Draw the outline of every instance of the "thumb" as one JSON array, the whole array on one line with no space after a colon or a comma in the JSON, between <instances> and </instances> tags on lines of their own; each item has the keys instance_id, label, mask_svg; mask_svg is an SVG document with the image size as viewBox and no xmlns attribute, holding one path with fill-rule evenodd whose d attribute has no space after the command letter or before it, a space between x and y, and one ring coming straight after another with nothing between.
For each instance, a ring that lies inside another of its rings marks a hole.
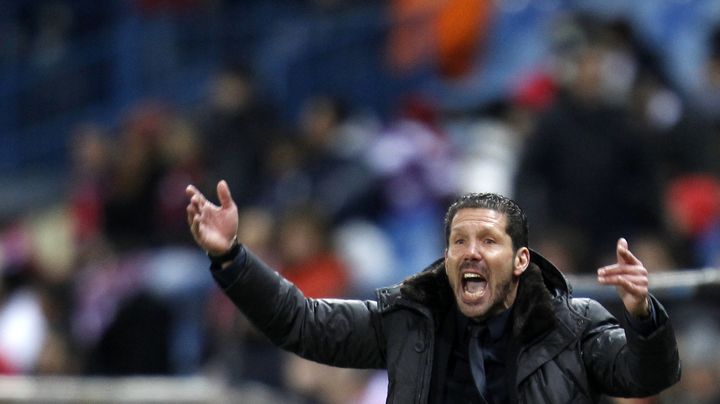
<instances>
[{"instance_id":1,"label":"thumb","mask_svg":"<svg viewBox=\"0 0 720 404\"><path fill-rule=\"evenodd\" d=\"M227 208L231 206L234 202L232 198L228 184L225 180L220 180L217 185L217 194L222 208Z\"/></svg>"}]
</instances>

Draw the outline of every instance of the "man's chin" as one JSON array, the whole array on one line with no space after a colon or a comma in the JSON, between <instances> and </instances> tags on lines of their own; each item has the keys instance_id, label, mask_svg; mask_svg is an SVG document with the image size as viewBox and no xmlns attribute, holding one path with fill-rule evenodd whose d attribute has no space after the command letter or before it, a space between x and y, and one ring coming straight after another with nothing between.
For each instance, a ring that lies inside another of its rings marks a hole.
<instances>
[{"instance_id":1,"label":"man's chin","mask_svg":"<svg viewBox=\"0 0 720 404\"><path fill-rule=\"evenodd\" d=\"M458 302L458 307L461 313L465 316L472 319L477 320L483 320L487 315L487 306L480 304L467 304L463 302Z\"/></svg>"}]
</instances>

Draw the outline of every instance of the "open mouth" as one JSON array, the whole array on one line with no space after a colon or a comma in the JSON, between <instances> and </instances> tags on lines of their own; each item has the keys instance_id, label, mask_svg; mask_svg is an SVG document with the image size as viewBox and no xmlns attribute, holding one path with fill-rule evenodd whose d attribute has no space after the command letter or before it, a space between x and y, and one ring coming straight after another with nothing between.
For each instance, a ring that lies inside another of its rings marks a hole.
<instances>
[{"instance_id":1,"label":"open mouth","mask_svg":"<svg viewBox=\"0 0 720 404\"><path fill-rule=\"evenodd\" d=\"M483 275L476 273L468 273L470 272L462 274L461 280L463 293L468 297L472 299L475 299L483 296L487 289L487 279Z\"/></svg>"}]
</instances>

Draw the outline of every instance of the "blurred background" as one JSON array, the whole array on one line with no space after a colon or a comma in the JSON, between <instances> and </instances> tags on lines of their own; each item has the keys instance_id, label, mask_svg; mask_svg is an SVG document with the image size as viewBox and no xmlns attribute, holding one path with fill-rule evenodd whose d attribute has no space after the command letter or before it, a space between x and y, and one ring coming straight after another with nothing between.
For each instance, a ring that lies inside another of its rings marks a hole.
<instances>
[{"instance_id":1,"label":"blurred background","mask_svg":"<svg viewBox=\"0 0 720 404\"><path fill-rule=\"evenodd\" d=\"M384 403L387 385L385 372L331 369L278 351L252 328L211 281L206 257L192 242L185 220L185 186L191 182L213 197L216 181L226 179L241 210L240 240L310 296L372 299L376 287L398 282L443 255L442 219L448 203L463 192L498 192L517 199L530 216L530 246L552 259L575 284L575 296L592 296L618 311L616 292L594 285L595 268L613 262L616 238L623 236L650 271L653 290L668 307L681 344L683 381L659 396L635 401L607 399L607 403L720 403L719 297L720 239L720 2L709 0L387 0L7 0L0 7L0 369L0 402L97 402Z\"/></svg>"}]
</instances>

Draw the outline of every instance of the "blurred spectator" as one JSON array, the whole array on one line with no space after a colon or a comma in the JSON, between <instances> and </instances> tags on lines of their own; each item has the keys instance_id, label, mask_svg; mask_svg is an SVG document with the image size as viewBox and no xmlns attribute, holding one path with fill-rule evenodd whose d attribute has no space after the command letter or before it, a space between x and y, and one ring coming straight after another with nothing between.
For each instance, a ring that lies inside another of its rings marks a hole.
<instances>
[{"instance_id":1,"label":"blurred spectator","mask_svg":"<svg viewBox=\"0 0 720 404\"><path fill-rule=\"evenodd\" d=\"M361 159L361 155L369 141L370 134L361 127L354 126L352 112L349 105L337 98L320 95L309 99L304 103L299 120L299 128L306 159L303 163L303 169L307 174L312 187L312 198L309 202L325 211L327 215L334 223L355 215L367 213L373 199L370 193L374 188L374 179Z\"/></svg>"},{"instance_id":2,"label":"blurred spectator","mask_svg":"<svg viewBox=\"0 0 720 404\"><path fill-rule=\"evenodd\" d=\"M682 150L688 161L695 160L694 171L708 172L720 178L720 161L717 157L720 153L720 26L715 26L711 31L702 47L704 57L702 65L698 68L699 84L690 97L693 116L700 124L690 128L677 139L672 146Z\"/></svg>"},{"instance_id":3,"label":"blurred spectator","mask_svg":"<svg viewBox=\"0 0 720 404\"><path fill-rule=\"evenodd\" d=\"M671 89L663 85L653 76L641 76L638 80L633 90L631 101L629 105L635 127L641 136L646 148L656 161L658 176L663 183L669 181L678 176L707 171L712 165L714 157L708 143L712 132L710 125L694 111L688 109L677 94Z\"/></svg>"},{"instance_id":4,"label":"blurred spectator","mask_svg":"<svg viewBox=\"0 0 720 404\"><path fill-rule=\"evenodd\" d=\"M153 201L156 214L153 223L157 243L176 245L192 242L191 238L185 234L187 225L185 208L179 201L183 200L184 190L187 184L199 181L205 173L200 154L200 141L193 125L175 115L168 124L163 137L159 142L159 156L163 169L162 176L158 179L159 189Z\"/></svg>"},{"instance_id":5,"label":"blurred spectator","mask_svg":"<svg viewBox=\"0 0 720 404\"><path fill-rule=\"evenodd\" d=\"M645 38L640 37L638 28L627 17L619 16L607 21L601 29L607 47L613 55L610 59L614 60L607 68L614 68L614 72L622 71L619 77L615 77L614 81L619 79L624 84L619 88L624 88L624 92L630 91L635 81L643 77L653 77L664 87L674 88L673 83L666 71L658 51L650 46ZM627 97L627 93L620 96Z\"/></svg>"},{"instance_id":6,"label":"blurred spectator","mask_svg":"<svg viewBox=\"0 0 720 404\"><path fill-rule=\"evenodd\" d=\"M90 375L116 376L129 375L155 375L170 374L172 369L170 362L168 344L170 337L170 314L167 307L155 298L147 294L141 293L132 296L122 302L118 308L114 318L102 335L89 357L86 371Z\"/></svg>"},{"instance_id":7,"label":"blurred spectator","mask_svg":"<svg viewBox=\"0 0 720 404\"><path fill-rule=\"evenodd\" d=\"M137 291L141 296L145 294L168 312L167 318L160 318L160 321L167 321L167 329L166 341L160 341L168 355L169 373L181 375L193 374L199 371L207 360L208 336L207 305L214 286L211 279L207 278L203 272L196 270L206 265L207 256L201 252L183 245L171 245L163 248L150 250L146 264L142 271L142 289Z\"/></svg>"},{"instance_id":8,"label":"blurred spectator","mask_svg":"<svg viewBox=\"0 0 720 404\"><path fill-rule=\"evenodd\" d=\"M237 203L242 206L255 201L263 186L262 175L262 168L270 146L279 136L277 117L271 105L265 102L258 93L252 73L247 69L240 67L228 67L218 72L210 79L208 93L208 109L202 110L199 119L199 128L202 135L203 160L208 169L207 178L221 178L226 180L233 189L241 190Z\"/></svg>"},{"instance_id":9,"label":"blurred spectator","mask_svg":"<svg viewBox=\"0 0 720 404\"><path fill-rule=\"evenodd\" d=\"M502 101L489 104L477 113L466 119L453 119L453 123L445 123L452 133L453 149L457 151L458 193L479 192L493 192L509 196L513 194L513 183L519 162L519 156L522 145L530 129L534 124L534 113L520 105L515 105Z\"/></svg>"},{"instance_id":10,"label":"blurred spectator","mask_svg":"<svg viewBox=\"0 0 720 404\"><path fill-rule=\"evenodd\" d=\"M441 224L437 218L442 216L442 204L456 190L458 178L451 160L453 152L449 136L441 129L435 106L419 98L409 98L401 108L399 114L368 148L367 155L368 164L381 182L382 211L377 220L380 226L390 236L396 261L396 272L392 277L398 280L410 275L418 268L425 267L442 253Z\"/></svg>"},{"instance_id":11,"label":"blurred spectator","mask_svg":"<svg viewBox=\"0 0 720 404\"><path fill-rule=\"evenodd\" d=\"M279 223L277 231L277 247L280 258L280 273L302 290L305 295L313 298L346 296L349 291L349 279L346 267L332 249L328 227L321 213L307 209L290 211Z\"/></svg>"},{"instance_id":12,"label":"blurred spectator","mask_svg":"<svg viewBox=\"0 0 720 404\"><path fill-rule=\"evenodd\" d=\"M660 225L659 186L653 170L655 166L630 123L627 111L616 106L615 96L618 90L613 84L618 74L631 74L625 71L618 72L604 69L614 58L590 29L581 30L563 52L565 60L559 75L560 89L556 103L540 117L537 128L525 147L516 181L516 194L528 211L528 215L536 218L536 237L540 238L549 224L576 229L595 243L611 245L619 233L657 229ZM581 263L583 270L590 270L598 265L597 256L582 257Z\"/></svg>"},{"instance_id":13,"label":"blurred spectator","mask_svg":"<svg viewBox=\"0 0 720 404\"><path fill-rule=\"evenodd\" d=\"M103 208L104 230L110 240L123 250L149 244L155 241L155 220L157 216L156 205L158 184L166 171L161 154L161 144L170 123L171 113L166 105L154 103L141 103L136 105L122 123L118 139L118 143L114 150L111 175L108 186L108 191Z\"/></svg>"},{"instance_id":14,"label":"blurred spectator","mask_svg":"<svg viewBox=\"0 0 720 404\"><path fill-rule=\"evenodd\" d=\"M258 181L264 185L260 200L261 204L271 210L275 216L296 206L307 204L311 196L311 183L302 166L305 157L299 143L293 139L283 139L274 143L268 151L264 164L263 177Z\"/></svg>"},{"instance_id":15,"label":"blurred spectator","mask_svg":"<svg viewBox=\"0 0 720 404\"><path fill-rule=\"evenodd\" d=\"M140 271L144 257L140 256L121 258L107 251L79 269L74 281L74 311L72 315L72 335L86 367L83 371L90 372L99 372L103 371L111 373L111 365L105 363L105 359L93 357L93 352L114 320L119 309L129 297L133 296L135 292L142 289L142 276Z\"/></svg>"},{"instance_id":16,"label":"blurred spectator","mask_svg":"<svg viewBox=\"0 0 720 404\"><path fill-rule=\"evenodd\" d=\"M202 267L206 258L197 251L174 247L159 249L138 250L118 256L107 254L89 262L76 276L74 295L76 306L72 319L72 332L85 366L82 370L88 374L97 375L164 374L188 374L197 371L204 360L206 323L204 302L208 299L211 284L198 267Z\"/></svg>"},{"instance_id":17,"label":"blurred spectator","mask_svg":"<svg viewBox=\"0 0 720 404\"><path fill-rule=\"evenodd\" d=\"M316 96L307 100L303 105L298 124L299 139L283 140L274 145L268 158L266 185L262 200L278 214L300 207L309 205L321 210L333 224L351 217L371 214L375 206L374 188L377 183L361 157L370 135L363 126L354 124L347 106L340 100L325 96Z\"/></svg>"},{"instance_id":18,"label":"blurred spectator","mask_svg":"<svg viewBox=\"0 0 720 404\"><path fill-rule=\"evenodd\" d=\"M107 192L107 182L111 173L111 151L109 134L96 124L82 123L76 126L69 147L71 163L68 202L74 226L73 232L78 247L83 250L86 245L90 245L103 235L103 206Z\"/></svg>"}]
</instances>

